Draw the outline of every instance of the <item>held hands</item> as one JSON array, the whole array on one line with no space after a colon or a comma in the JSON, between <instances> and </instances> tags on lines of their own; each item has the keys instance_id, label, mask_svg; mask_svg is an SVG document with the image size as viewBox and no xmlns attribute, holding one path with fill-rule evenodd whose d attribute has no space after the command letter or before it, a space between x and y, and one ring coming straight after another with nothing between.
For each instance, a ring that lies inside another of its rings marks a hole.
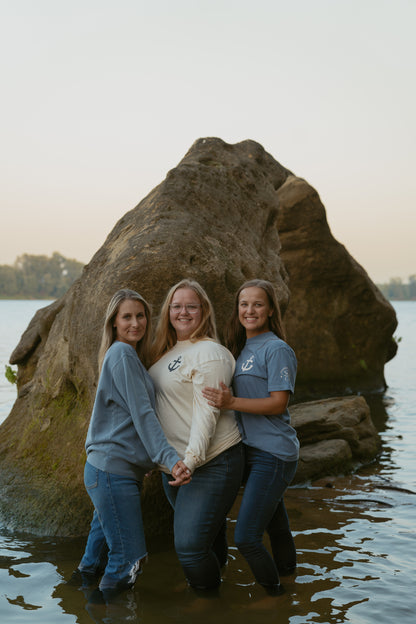
<instances>
[{"instance_id":1,"label":"held hands","mask_svg":"<svg viewBox=\"0 0 416 624\"><path fill-rule=\"evenodd\" d=\"M209 387L205 387L202 391L203 396L208 402L212 406L216 408L223 409L231 409L234 401L234 397L231 392L230 388L229 388L222 382L220 382L220 389Z\"/></svg>"},{"instance_id":2,"label":"held hands","mask_svg":"<svg viewBox=\"0 0 416 624\"><path fill-rule=\"evenodd\" d=\"M174 486L179 486L184 485L190 482L192 477L191 478L191 473L189 469L184 462L181 460L176 463L172 469L171 473L175 480L169 481L169 485Z\"/></svg>"}]
</instances>

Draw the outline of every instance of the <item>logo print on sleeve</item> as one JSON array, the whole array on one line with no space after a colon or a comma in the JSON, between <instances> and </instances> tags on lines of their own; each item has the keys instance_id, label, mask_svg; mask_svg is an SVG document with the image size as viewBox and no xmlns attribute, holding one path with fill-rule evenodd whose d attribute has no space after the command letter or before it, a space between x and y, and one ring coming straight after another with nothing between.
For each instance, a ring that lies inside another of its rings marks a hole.
<instances>
[{"instance_id":1,"label":"logo print on sleeve","mask_svg":"<svg viewBox=\"0 0 416 624\"><path fill-rule=\"evenodd\" d=\"M254 356L255 355L251 355L243 364L242 362L241 369L242 371L246 372L252 369L253 368Z\"/></svg>"},{"instance_id":2,"label":"logo print on sleeve","mask_svg":"<svg viewBox=\"0 0 416 624\"><path fill-rule=\"evenodd\" d=\"M282 368L280 372L280 378L284 380L285 381L290 382L290 377L289 370L287 366L286 366Z\"/></svg>"},{"instance_id":3,"label":"logo print on sleeve","mask_svg":"<svg viewBox=\"0 0 416 624\"><path fill-rule=\"evenodd\" d=\"M175 359L168 364L168 370L171 372L179 368L181 364L182 356L181 354L177 359Z\"/></svg>"}]
</instances>

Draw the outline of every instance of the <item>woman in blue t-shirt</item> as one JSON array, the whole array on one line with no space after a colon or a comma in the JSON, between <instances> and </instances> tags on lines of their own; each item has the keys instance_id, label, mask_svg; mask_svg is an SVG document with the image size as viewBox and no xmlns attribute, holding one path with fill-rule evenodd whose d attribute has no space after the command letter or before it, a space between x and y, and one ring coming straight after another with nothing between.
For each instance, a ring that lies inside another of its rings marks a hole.
<instances>
[{"instance_id":1,"label":"woman in blue t-shirt","mask_svg":"<svg viewBox=\"0 0 416 624\"><path fill-rule=\"evenodd\" d=\"M235 305L226 335L226 344L237 360L233 384L234 394L222 383L221 389L205 388L204 395L211 405L235 410L238 424L246 452L246 482L235 531L235 543L249 564L256 579L272 596L281 592L280 576L294 573L296 566L296 552L283 499L284 492L295 475L299 453L299 444L295 429L291 427L288 406L290 396L294 391L297 364L294 352L284 340L279 306L274 288L269 281L254 279L243 284L236 295ZM265 530L269 534L273 557L262 543Z\"/></svg>"}]
</instances>

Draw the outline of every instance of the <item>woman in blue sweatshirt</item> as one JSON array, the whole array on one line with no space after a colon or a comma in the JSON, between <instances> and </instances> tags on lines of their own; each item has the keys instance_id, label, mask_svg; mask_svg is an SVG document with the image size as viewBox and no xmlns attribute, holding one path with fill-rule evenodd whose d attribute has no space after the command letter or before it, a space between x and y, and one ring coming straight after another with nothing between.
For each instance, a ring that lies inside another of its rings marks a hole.
<instances>
[{"instance_id":1,"label":"woman in blue sweatshirt","mask_svg":"<svg viewBox=\"0 0 416 624\"><path fill-rule=\"evenodd\" d=\"M124 289L115 293L107 309L99 357L100 376L86 441L87 460L84 473L85 486L94 506L94 513L84 555L72 579L86 586L103 574L99 586L102 592L117 592L132 587L147 554L140 503L141 483L146 472L157 464L164 464L175 478L171 485L180 485L189 481L189 472L172 446L168 444L154 411L155 397L152 381L146 370L151 336L149 305L136 291Z\"/></svg>"}]
</instances>

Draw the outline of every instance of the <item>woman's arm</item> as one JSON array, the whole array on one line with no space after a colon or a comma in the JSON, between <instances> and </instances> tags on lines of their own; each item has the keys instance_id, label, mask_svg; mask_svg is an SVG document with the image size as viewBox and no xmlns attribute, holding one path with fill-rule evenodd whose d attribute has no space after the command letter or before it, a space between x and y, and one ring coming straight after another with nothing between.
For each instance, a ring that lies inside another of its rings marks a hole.
<instances>
[{"instance_id":1,"label":"woman's arm","mask_svg":"<svg viewBox=\"0 0 416 624\"><path fill-rule=\"evenodd\" d=\"M168 442L155 413L146 386L142 366L135 354L130 355L127 351L119 361L117 366L112 367L113 381L118 388L120 393L123 397L132 420L133 425L139 438L153 463L166 465L175 478L184 477L186 468L180 459L177 452Z\"/></svg>"},{"instance_id":2,"label":"woman's arm","mask_svg":"<svg viewBox=\"0 0 416 624\"><path fill-rule=\"evenodd\" d=\"M198 369L194 371L192 376L193 392L193 412L188 444L186 449L184 461L190 467L192 471L205 461L208 449L210 445L216 429L218 419L220 416L220 409L206 401L203 395L203 388L208 385L217 386L221 379L226 379L230 384L233 372L234 364L230 356L230 361L221 358L207 361L198 365Z\"/></svg>"},{"instance_id":3,"label":"woman's arm","mask_svg":"<svg viewBox=\"0 0 416 624\"><path fill-rule=\"evenodd\" d=\"M287 408L290 396L290 391L272 391L267 398L245 398L233 396L230 389L222 382L220 382L220 388L206 387L202 390L202 394L211 406L221 409L230 409L236 411L262 415L278 415L284 413Z\"/></svg>"}]
</instances>

